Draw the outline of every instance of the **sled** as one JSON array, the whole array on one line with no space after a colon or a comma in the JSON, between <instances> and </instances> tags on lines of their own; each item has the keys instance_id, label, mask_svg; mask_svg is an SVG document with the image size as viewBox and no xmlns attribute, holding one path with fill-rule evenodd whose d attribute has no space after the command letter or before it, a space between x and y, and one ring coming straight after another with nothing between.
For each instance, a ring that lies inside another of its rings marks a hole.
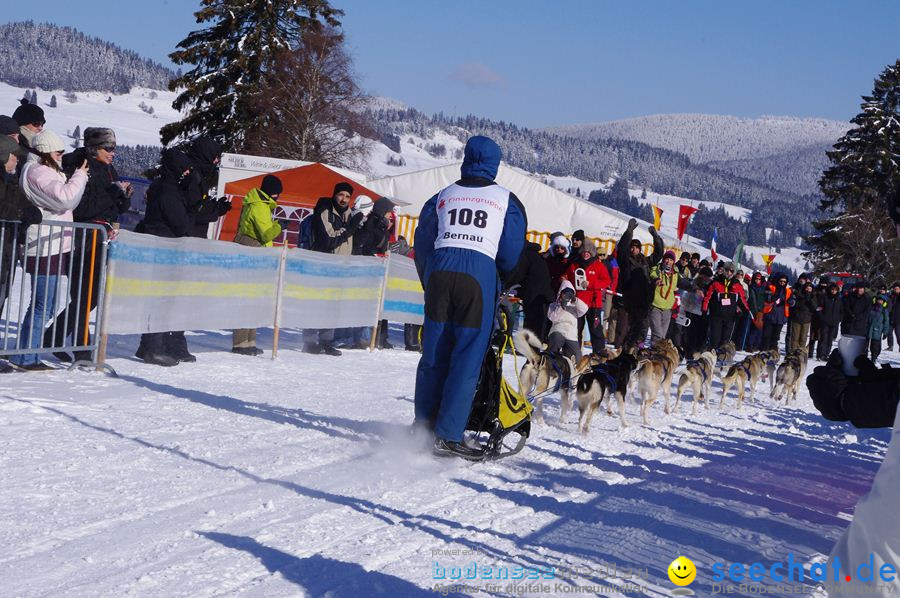
<instances>
[{"instance_id":1,"label":"sled","mask_svg":"<svg viewBox=\"0 0 900 598\"><path fill-rule=\"evenodd\" d=\"M498 310L498 327L491 342L488 346L481 368L480 376L466 430L474 433L468 440L476 442L480 447L479 453L466 459L473 461L485 461L501 459L517 454L523 449L529 436L533 407L523 395L508 384L502 373L503 356L508 348L512 349L512 339L508 316L504 310Z\"/></svg>"}]
</instances>

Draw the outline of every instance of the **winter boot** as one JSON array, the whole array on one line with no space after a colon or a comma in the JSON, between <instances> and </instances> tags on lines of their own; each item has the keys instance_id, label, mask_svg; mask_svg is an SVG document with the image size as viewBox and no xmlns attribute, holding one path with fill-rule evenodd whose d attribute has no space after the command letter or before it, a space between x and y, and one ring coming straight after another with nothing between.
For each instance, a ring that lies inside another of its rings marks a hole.
<instances>
[{"instance_id":1,"label":"winter boot","mask_svg":"<svg viewBox=\"0 0 900 598\"><path fill-rule=\"evenodd\" d=\"M473 460L482 459L483 453L481 450L470 447L462 442L454 442L445 440L437 437L434 442L432 452L438 456L454 456L466 459Z\"/></svg>"},{"instance_id":2,"label":"winter boot","mask_svg":"<svg viewBox=\"0 0 900 598\"><path fill-rule=\"evenodd\" d=\"M321 353L332 356L341 356L342 352L334 347L333 345L329 344L321 344Z\"/></svg>"},{"instance_id":3,"label":"winter boot","mask_svg":"<svg viewBox=\"0 0 900 598\"><path fill-rule=\"evenodd\" d=\"M189 352L185 336L183 331L174 331L165 334L164 343L165 353L180 362L196 362L196 357Z\"/></svg>"},{"instance_id":4,"label":"winter boot","mask_svg":"<svg viewBox=\"0 0 900 598\"><path fill-rule=\"evenodd\" d=\"M179 362L174 358L164 352L164 338L168 333L147 333L142 335L141 339L141 343L135 355L146 363L166 367L176 366Z\"/></svg>"}]
</instances>

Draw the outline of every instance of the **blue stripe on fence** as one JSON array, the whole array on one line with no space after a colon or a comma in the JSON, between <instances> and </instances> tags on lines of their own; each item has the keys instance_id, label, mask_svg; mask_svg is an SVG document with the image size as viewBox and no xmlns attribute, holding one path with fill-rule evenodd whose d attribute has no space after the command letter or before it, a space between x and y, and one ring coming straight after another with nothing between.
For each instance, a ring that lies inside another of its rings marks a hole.
<instances>
[{"instance_id":1,"label":"blue stripe on fence","mask_svg":"<svg viewBox=\"0 0 900 598\"><path fill-rule=\"evenodd\" d=\"M253 256L223 253L194 252L183 249L174 249L154 247L145 247L130 245L122 243L112 243L110 249L110 258L133 263L164 265L213 267L228 269L265 269L274 270L278 269L279 256Z\"/></svg>"},{"instance_id":2,"label":"blue stripe on fence","mask_svg":"<svg viewBox=\"0 0 900 598\"><path fill-rule=\"evenodd\" d=\"M383 307L384 311L389 311L402 312L420 315L424 315L424 305L422 304L403 301L385 300Z\"/></svg>"},{"instance_id":3,"label":"blue stripe on fence","mask_svg":"<svg viewBox=\"0 0 900 598\"><path fill-rule=\"evenodd\" d=\"M334 278L362 278L366 277L377 278L383 278L385 270L383 265L365 265L333 264L304 260L300 258L288 259L285 271L296 274Z\"/></svg>"}]
</instances>

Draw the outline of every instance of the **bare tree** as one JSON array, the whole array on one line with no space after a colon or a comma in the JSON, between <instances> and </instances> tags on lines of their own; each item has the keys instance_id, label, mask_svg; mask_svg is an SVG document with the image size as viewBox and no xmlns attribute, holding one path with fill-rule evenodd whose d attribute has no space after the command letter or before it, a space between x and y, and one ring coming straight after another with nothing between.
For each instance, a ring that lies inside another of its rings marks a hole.
<instances>
[{"instance_id":1,"label":"bare tree","mask_svg":"<svg viewBox=\"0 0 900 598\"><path fill-rule=\"evenodd\" d=\"M333 29L305 32L297 49L284 52L279 56L272 71L266 74L263 87L253 101L261 117L259 127L245 137L244 151L270 156L321 162L343 167L364 169L374 132L362 112L365 100L354 77L351 60L345 50L343 35Z\"/></svg>"},{"instance_id":2,"label":"bare tree","mask_svg":"<svg viewBox=\"0 0 900 598\"><path fill-rule=\"evenodd\" d=\"M805 254L807 258L814 262L817 272L836 271L849 271L862 275L867 281L879 278L894 280L900 277L900 246L894 238L894 228L890 218L886 215L882 204L874 202L867 205L856 206L832 218L814 223L820 238L824 241Z\"/></svg>"}]
</instances>

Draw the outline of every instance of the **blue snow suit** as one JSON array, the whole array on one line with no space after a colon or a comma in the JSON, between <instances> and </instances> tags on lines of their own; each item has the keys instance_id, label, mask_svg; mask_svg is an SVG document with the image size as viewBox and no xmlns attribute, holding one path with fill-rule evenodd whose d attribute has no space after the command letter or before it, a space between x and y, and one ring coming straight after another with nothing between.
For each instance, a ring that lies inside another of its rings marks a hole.
<instances>
[{"instance_id":1,"label":"blue snow suit","mask_svg":"<svg viewBox=\"0 0 900 598\"><path fill-rule=\"evenodd\" d=\"M423 333L423 353L417 369L415 396L415 420L433 428L437 437L452 442L460 442L471 410L482 362L492 335L500 286L498 272L504 274L515 268L524 246L527 223L524 207L514 194L494 183L501 159L501 148L488 137L474 136L466 144L460 180L428 200L421 211L415 235L415 262L425 293L425 315Z\"/></svg>"}]
</instances>

